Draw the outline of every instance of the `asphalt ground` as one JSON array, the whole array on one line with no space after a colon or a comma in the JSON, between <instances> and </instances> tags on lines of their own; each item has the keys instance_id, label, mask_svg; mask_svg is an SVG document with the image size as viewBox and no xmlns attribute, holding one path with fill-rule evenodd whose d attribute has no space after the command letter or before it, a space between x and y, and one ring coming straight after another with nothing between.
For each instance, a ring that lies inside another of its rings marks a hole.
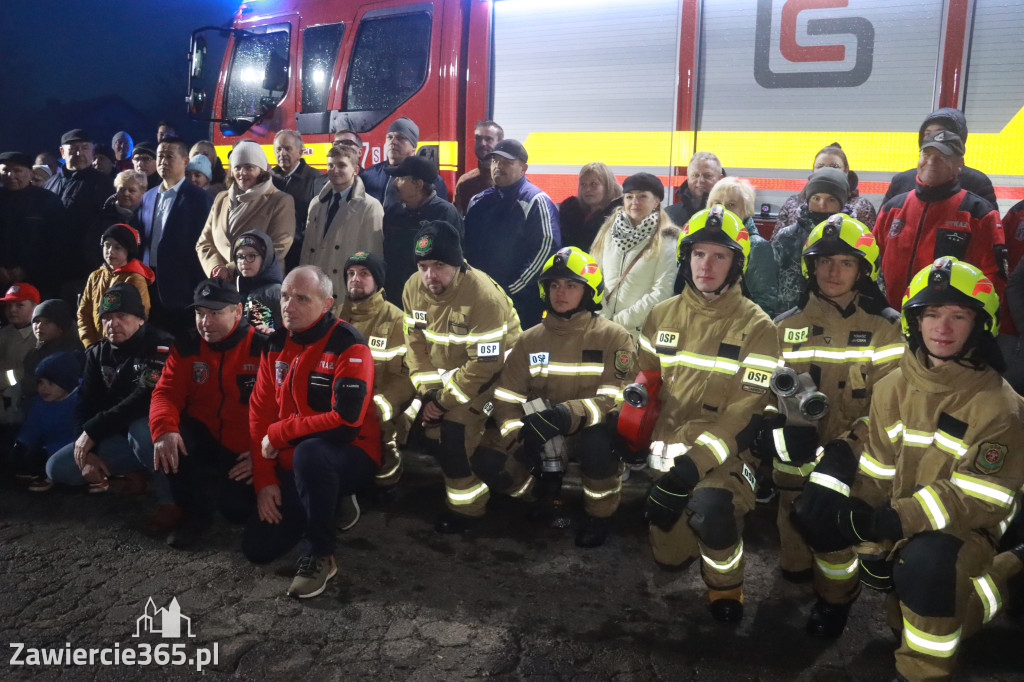
<instances>
[{"instance_id":1,"label":"asphalt ground","mask_svg":"<svg viewBox=\"0 0 1024 682\"><path fill-rule=\"evenodd\" d=\"M746 519L745 619L736 627L711 620L697 564L682 572L665 572L652 562L641 512L647 477L633 474L607 544L587 551L573 546L574 530L529 524L519 503L494 498L486 518L470 536L440 536L431 527L444 505L439 471L425 458L412 456L398 495L386 504L365 500L361 522L340 537L337 555L341 571L319 598L297 601L285 596L298 552L268 567L251 566L239 552L241 529L217 518L194 551L177 551L138 530L153 503L146 497L127 498L56 489L44 494L26 492L7 479L0 483L0 635L9 645L0 680L472 680L783 680L818 681L889 680L895 675L891 654L897 644L882 615L882 596L865 590L854 607L844 636L826 642L805 636L803 627L813 598L809 586L788 584L778 575L774 504L761 505ZM962 647L958 680L1024 680L1024 621L1001 615ZM13 665L11 656L31 664L31 650L131 649L141 661L145 644L178 652L187 665L100 665L97 651L93 665ZM136 631L149 599L163 608L175 597L195 636L171 638ZM570 475L564 493L566 513L580 513L578 478ZM193 660L216 647L217 658L199 673Z\"/></svg>"}]
</instances>

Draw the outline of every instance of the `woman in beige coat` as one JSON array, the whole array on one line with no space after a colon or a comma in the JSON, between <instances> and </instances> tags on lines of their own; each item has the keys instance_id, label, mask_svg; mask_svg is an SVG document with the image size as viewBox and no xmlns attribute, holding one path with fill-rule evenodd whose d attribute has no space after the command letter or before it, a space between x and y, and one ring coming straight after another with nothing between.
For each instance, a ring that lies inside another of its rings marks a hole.
<instances>
[{"instance_id":1,"label":"woman in beige coat","mask_svg":"<svg viewBox=\"0 0 1024 682\"><path fill-rule=\"evenodd\" d=\"M242 140L230 153L231 171L235 182L229 189L218 194L196 247L203 270L211 276L231 279L237 274L235 265L231 260L231 246L240 235L248 231L257 230L266 233L272 240L278 259L282 262L293 241L295 232L294 201L290 195L275 188L272 183L266 155L258 144L250 140Z\"/></svg>"}]
</instances>

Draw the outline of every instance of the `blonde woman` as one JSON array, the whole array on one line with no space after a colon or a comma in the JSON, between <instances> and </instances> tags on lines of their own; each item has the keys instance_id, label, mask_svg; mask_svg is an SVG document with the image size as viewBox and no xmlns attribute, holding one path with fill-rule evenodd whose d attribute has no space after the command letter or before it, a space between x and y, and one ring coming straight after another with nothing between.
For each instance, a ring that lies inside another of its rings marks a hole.
<instances>
[{"instance_id":1,"label":"blonde woman","mask_svg":"<svg viewBox=\"0 0 1024 682\"><path fill-rule=\"evenodd\" d=\"M591 162L582 167L579 174L577 195L568 197L559 206L559 223L562 246L576 246L585 251L593 242L602 224L615 209L621 205L622 189L618 184L610 167L600 162Z\"/></svg>"},{"instance_id":2,"label":"blonde woman","mask_svg":"<svg viewBox=\"0 0 1024 682\"><path fill-rule=\"evenodd\" d=\"M749 297L773 319L784 311L778 309L778 263L770 243L759 235L753 219L756 191L748 180L730 177L725 177L717 182L709 192L707 207L718 204L737 215L743 222L749 234L750 242L750 254L743 282Z\"/></svg>"},{"instance_id":3,"label":"blonde woman","mask_svg":"<svg viewBox=\"0 0 1024 682\"><path fill-rule=\"evenodd\" d=\"M676 245L679 229L673 225L661 206L664 196L664 186L656 176L642 172L628 177L623 184L623 206L615 210L602 225L589 251L598 262L604 275L605 292L600 315L627 328L636 343L641 327L651 309L658 303L671 297L676 273Z\"/></svg>"}]
</instances>

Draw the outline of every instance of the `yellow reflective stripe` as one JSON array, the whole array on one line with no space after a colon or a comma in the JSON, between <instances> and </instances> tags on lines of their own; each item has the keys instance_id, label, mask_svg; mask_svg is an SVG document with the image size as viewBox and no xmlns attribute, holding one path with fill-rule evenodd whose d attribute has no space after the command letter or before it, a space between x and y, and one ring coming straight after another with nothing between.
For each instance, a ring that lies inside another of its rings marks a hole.
<instances>
[{"instance_id":1,"label":"yellow reflective stripe","mask_svg":"<svg viewBox=\"0 0 1024 682\"><path fill-rule=\"evenodd\" d=\"M709 432L705 432L696 438L697 443L708 447L714 454L719 464L723 464L729 455L729 450L724 441L714 436Z\"/></svg>"},{"instance_id":2,"label":"yellow reflective stripe","mask_svg":"<svg viewBox=\"0 0 1024 682\"><path fill-rule=\"evenodd\" d=\"M410 379L415 388L419 389L423 385L430 383L441 383L441 372L436 370L435 371L419 372L415 372L411 374Z\"/></svg>"},{"instance_id":3,"label":"yellow reflective stripe","mask_svg":"<svg viewBox=\"0 0 1024 682\"><path fill-rule=\"evenodd\" d=\"M912 625L905 617L903 620L905 641L909 648L929 656L941 658L949 658L955 654L959 644L961 633L961 628L957 628L954 632L947 635L937 635L926 633Z\"/></svg>"},{"instance_id":4,"label":"yellow reflective stripe","mask_svg":"<svg viewBox=\"0 0 1024 682\"><path fill-rule=\"evenodd\" d=\"M514 431L522 428L524 424L521 420L515 419L511 419L504 422L500 428L500 433L504 438Z\"/></svg>"},{"instance_id":5,"label":"yellow reflective stripe","mask_svg":"<svg viewBox=\"0 0 1024 682\"><path fill-rule=\"evenodd\" d=\"M600 364L568 363L550 363L543 365L534 365L529 368L531 376L547 376L551 374L565 376L600 376L604 371L604 365Z\"/></svg>"},{"instance_id":6,"label":"yellow reflective stripe","mask_svg":"<svg viewBox=\"0 0 1024 682\"><path fill-rule=\"evenodd\" d=\"M772 438L777 452L782 462L791 462L791 458L786 447L783 429L772 429Z\"/></svg>"},{"instance_id":7,"label":"yellow reflective stripe","mask_svg":"<svg viewBox=\"0 0 1024 682\"><path fill-rule=\"evenodd\" d=\"M897 439L902 437L904 445L916 447L926 447L934 445L939 449L958 458L962 457L967 453L968 449L962 440L956 438L940 430L933 433L905 428L901 422L897 422L885 431L891 442L896 443Z\"/></svg>"},{"instance_id":8,"label":"yellow reflective stripe","mask_svg":"<svg viewBox=\"0 0 1024 682\"><path fill-rule=\"evenodd\" d=\"M382 420L386 422L390 421L392 417L393 409L389 401L381 394L374 394L373 399L375 403L381 411Z\"/></svg>"},{"instance_id":9,"label":"yellow reflective stripe","mask_svg":"<svg viewBox=\"0 0 1024 682\"><path fill-rule=\"evenodd\" d=\"M898 421L891 426L885 429L887 435L890 441L895 444L903 432L903 426L902 422Z\"/></svg>"},{"instance_id":10,"label":"yellow reflective stripe","mask_svg":"<svg viewBox=\"0 0 1024 682\"><path fill-rule=\"evenodd\" d=\"M399 471L402 465L400 456L396 461L394 465L388 470L384 471L384 470L379 471L374 478L381 479L385 479L389 478Z\"/></svg>"},{"instance_id":11,"label":"yellow reflective stripe","mask_svg":"<svg viewBox=\"0 0 1024 682\"><path fill-rule=\"evenodd\" d=\"M799 476L805 478L809 476L813 472L817 462L811 461L799 466L788 464L775 460L772 467L779 472Z\"/></svg>"},{"instance_id":12,"label":"yellow reflective stripe","mask_svg":"<svg viewBox=\"0 0 1024 682\"><path fill-rule=\"evenodd\" d=\"M597 388L596 395L601 396L605 396L619 399L621 395L621 390L618 386L605 385Z\"/></svg>"},{"instance_id":13,"label":"yellow reflective stripe","mask_svg":"<svg viewBox=\"0 0 1024 682\"><path fill-rule=\"evenodd\" d=\"M674 355L661 355L660 360L663 367L682 365L697 369L701 369L726 374L736 374L741 366L735 361L718 357L707 356L686 352L680 352Z\"/></svg>"},{"instance_id":14,"label":"yellow reflective stripe","mask_svg":"<svg viewBox=\"0 0 1024 682\"><path fill-rule=\"evenodd\" d=\"M1007 488L981 479L958 472L953 472L951 482L970 496L996 504L1004 508L1008 508L1014 503L1014 493Z\"/></svg>"},{"instance_id":15,"label":"yellow reflective stripe","mask_svg":"<svg viewBox=\"0 0 1024 682\"><path fill-rule=\"evenodd\" d=\"M921 431L903 428L902 437L905 445L925 447L930 446L934 440L934 434Z\"/></svg>"},{"instance_id":16,"label":"yellow reflective stripe","mask_svg":"<svg viewBox=\"0 0 1024 682\"><path fill-rule=\"evenodd\" d=\"M581 401L588 413L589 419L588 426L592 426L601 422L601 414L596 404L593 400L588 398Z\"/></svg>"},{"instance_id":17,"label":"yellow reflective stripe","mask_svg":"<svg viewBox=\"0 0 1024 682\"><path fill-rule=\"evenodd\" d=\"M463 391L462 392L454 381L449 381L445 387L445 389L451 392L452 394L460 404L466 404L471 400Z\"/></svg>"},{"instance_id":18,"label":"yellow reflective stripe","mask_svg":"<svg viewBox=\"0 0 1024 682\"><path fill-rule=\"evenodd\" d=\"M896 470L894 465L890 466L882 463L878 460L870 456L867 452L863 452L859 461L858 468L865 474L875 479L890 480L894 478Z\"/></svg>"},{"instance_id":19,"label":"yellow reflective stripe","mask_svg":"<svg viewBox=\"0 0 1024 682\"><path fill-rule=\"evenodd\" d=\"M856 574L858 570L859 564L858 558L855 556L847 562L837 563L829 563L815 556L815 562L821 574L831 580L844 580Z\"/></svg>"},{"instance_id":20,"label":"yellow reflective stripe","mask_svg":"<svg viewBox=\"0 0 1024 682\"><path fill-rule=\"evenodd\" d=\"M500 387L495 389L494 396L496 399L511 403L522 404L526 402L526 397L505 388Z\"/></svg>"},{"instance_id":21,"label":"yellow reflective stripe","mask_svg":"<svg viewBox=\"0 0 1024 682\"><path fill-rule=\"evenodd\" d=\"M488 487L485 483L481 482L476 485L468 489L458 489L450 487L446 487L447 496L450 502L455 505L468 505L475 501L489 491Z\"/></svg>"},{"instance_id":22,"label":"yellow reflective stripe","mask_svg":"<svg viewBox=\"0 0 1024 682\"><path fill-rule=\"evenodd\" d=\"M829 475L814 471L809 476L808 482L814 484L830 489L841 494L846 497L850 497L850 486Z\"/></svg>"},{"instance_id":23,"label":"yellow reflective stripe","mask_svg":"<svg viewBox=\"0 0 1024 682\"><path fill-rule=\"evenodd\" d=\"M925 487L914 493L913 498L919 502L934 530L940 530L948 526L950 520L947 512L939 497L930 486Z\"/></svg>"},{"instance_id":24,"label":"yellow reflective stripe","mask_svg":"<svg viewBox=\"0 0 1024 682\"><path fill-rule=\"evenodd\" d=\"M719 562L712 559L702 553L702 560L713 570L723 573L727 572L735 568L741 560L743 555L743 543L741 539L732 555L724 561Z\"/></svg>"},{"instance_id":25,"label":"yellow reflective stripe","mask_svg":"<svg viewBox=\"0 0 1024 682\"><path fill-rule=\"evenodd\" d=\"M514 498L521 498L528 494L534 485L535 480L533 476L529 476L521 487L509 493L510 496Z\"/></svg>"},{"instance_id":26,"label":"yellow reflective stripe","mask_svg":"<svg viewBox=\"0 0 1024 682\"><path fill-rule=\"evenodd\" d=\"M603 499L620 493L622 486L621 478L616 478L616 484L613 489L605 491L596 491L586 487L585 484L583 489L586 496L592 499Z\"/></svg>"},{"instance_id":27,"label":"yellow reflective stripe","mask_svg":"<svg viewBox=\"0 0 1024 682\"><path fill-rule=\"evenodd\" d=\"M656 350L647 337L641 334L639 341L640 341L640 347L645 350L653 354L657 354Z\"/></svg>"},{"instance_id":28,"label":"yellow reflective stripe","mask_svg":"<svg viewBox=\"0 0 1024 682\"><path fill-rule=\"evenodd\" d=\"M905 344L901 343L888 346L884 346L874 351L873 358L873 362L883 362L899 358L903 355L906 348Z\"/></svg>"},{"instance_id":29,"label":"yellow reflective stripe","mask_svg":"<svg viewBox=\"0 0 1024 682\"><path fill-rule=\"evenodd\" d=\"M390 349L382 350L375 350L371 349L371 354L375 362L389 361L395 358L406 354L406 346L398 346Z\"/></svg>"},{"instance_id":30,"label":"yellow reflective stripe","mask_svg":"<svg viewBox=\"0 0 1024 682\"><path fill-rule=\"evenodd\" d=\"M749 354L741 363L742 366L750 368L763 369L772 371L781 365L780 359L774 357L755 354Z\"/></svg>"},{"instance_id":31,"label":"yellow reflective stripe","mask_svg":"<svg viewBox=\"0 0 1024 682\"><path fill-rule=\"evenodd\" d=\"M941 431L937 431L934 435L934 440L936 447L950 454L954 455L958 458L962 457L967 453L968 449L962 441L951 436Z\"/></svg>"},{"instance_id":32,"label":"yellow reflective stripe","mask_svg":"<svg viewBox=\"0 0 1024 682\"><path fill-rule=\"evenodd\" d=\"M464 335L459 335L447 333L442 333L428 329L421 330L426 338L431 342L443 345L453 344L457 345L493 341L500 341L508 331L508 325L504 324L501 328L474 335L470 334Z\"/></svg>"},{"instance_id":33,"label":"yellow reflective stripe","mask_svg":"<svg viewBox=\"0 0 1024 682\"><path fill-rule=\"evenodd\" d=\"M779 412L778 408L772 405L767 405L764 409L765 414L766 413L771 413L778 414Z\"/></svg>"},{"instance_id":34,"label":"yellow reflective stripe","mask_svg":"<svg viewBox=\"0 0 1024 682\"><path fill-rule=\"evenodd\" d=\"M971 579L975 590L984 609L983 623L988 623L1002 609L1002 602L1001 595L990 575L986 574L985 575Z\"/></svg>"},{"instance_id":35,"label":"yellow reflective stripe","mask_svg":"<svg viewBox=\"0 0 1024 682\"><path fill-rule=\"evenodd\" d=\"M869 347L834 348L826 347L801 347L797 350L783 351L782 356L785 361L800 361L817 360L830 363L841 363L857 361L880 362L891 360L902 356L904 349L904 345L900 344L880 347L881 348Z\"/></svg>"}]
</instances>

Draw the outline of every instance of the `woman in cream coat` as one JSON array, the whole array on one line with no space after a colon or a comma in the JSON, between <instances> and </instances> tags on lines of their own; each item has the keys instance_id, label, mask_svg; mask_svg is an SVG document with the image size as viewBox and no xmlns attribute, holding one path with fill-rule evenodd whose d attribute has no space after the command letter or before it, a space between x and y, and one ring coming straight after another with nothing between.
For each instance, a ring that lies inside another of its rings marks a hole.
<instances>
[{"instance_id":1,"label":"woman in cream coat","mask_svg":"<svg viewBox=\"0 0 1024 682\"><path fill-rule=\"evenodd\" d=\"M203 270L211 276L231 279L237 275L236 265L231 260L231 247L235 240L244 233L253 230L264 232L271 238L278 260L282 262L293 241L295 232L294 201L290 195L275 188L272 183L266 155L258 144L250 140L244 140L237 144L229 156L234 183L231 187L217 195L196 247Z\"/></svg>"},{"instance_id":2,"label":"woman in cream coat","mask_svg":"<svg viewBox=\"0 0 1024 682\"><path fill-rule=\"evenodd\" d=\"M671 297L677 269L675 244L680 230L673 225L661 206L665 189L657 177L648 173L639 173L627 178L623 184L623 204L604 222L591 248L591 254L599 263L604 277L605 291L600 314L626 328L635 342L649 311L658 303Z\"/></svg>"}]
</instances>

